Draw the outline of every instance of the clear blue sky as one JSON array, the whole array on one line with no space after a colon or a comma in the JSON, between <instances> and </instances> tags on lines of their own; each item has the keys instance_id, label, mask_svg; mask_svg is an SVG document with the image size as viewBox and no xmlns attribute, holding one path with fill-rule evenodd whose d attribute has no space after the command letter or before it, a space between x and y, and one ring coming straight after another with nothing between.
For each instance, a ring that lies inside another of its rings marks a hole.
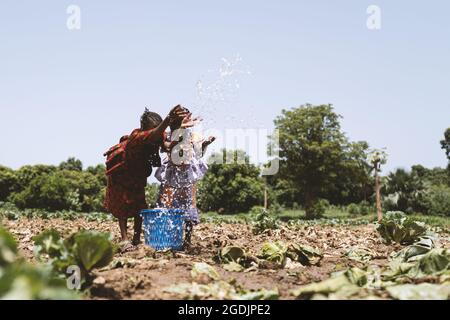
<instances>
[{"instance_id":1,"label":"clear blue sky","mask_svg":"<svg viewBox=\"0 0 450 320\"><path fill-rule=\"evenodd\" d=\"M0 4L0 133L2 140L0 163L15 168L25 164L47 163L56 164L70 156L79 157L87 166L103 162L102 153L122 135L137 127L139 116L145 105L164 115L174 104L181 103L191 106L197 103L196 83L212 69L217 69L222 57L229 58L239 54L252 74L240 77L240 88L233 100L211 108L211 114L206 115L217 127L244 126L273 127L273 120L281 110L307 103L332 103L343 118L342 127L352 140L366 140L374 147L386 147L390 155L388 169L420 163L430 167L447 165L445 155L438 145L445 129L450 126L450 6L449 1L383 1L379 0L327 1L92 1L82 0L60 1L36 1L2 0ZM377 4L382 10L381 30L371 31L366 28L366 8L371 4ZM69 31L66 26L66 7L76 3L81 9L81 31Z\"/></svg>"}]
</instances>

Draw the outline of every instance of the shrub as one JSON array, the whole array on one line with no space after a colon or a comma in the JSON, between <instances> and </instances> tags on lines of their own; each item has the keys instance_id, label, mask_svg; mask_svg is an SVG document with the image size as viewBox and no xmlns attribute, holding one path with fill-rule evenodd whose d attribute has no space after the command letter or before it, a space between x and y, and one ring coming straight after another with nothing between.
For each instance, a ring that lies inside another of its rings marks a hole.
<instances>
[{"instance_id":1,"label":"shrub","mask_svg":"<svg viewBox=\"0 0 450 320\"><path fill-rule=\"evenodd\" d=\"M450 216L450 187L443 185L439 185L435 186L428 188L424 196L428 214Z\"/></svg>"},{"instance_id":2,"label":"shrub","mask_svg":"<svg viewBox=\"0 0 450 320\"><path fill-rule=\"evenodd\" d=\"M17 176L13 170L9 168L1 166L0 167L0 201L5 201L8 197L18 186L18 180Z\"/></svg>"},{"instance_id":3,"label":"shrub","mask_svg":"<svg viewBox=\"0 0 450 320\"><path fill-rule=\"evenodd\" d=\"M369 202L365 201L362 201L362 202L358 204L352 203L347 206L347 211L352 215L365 215L369 214L371 210L371 206Z\"/></svg>"},{"instance_id":4,"label":"shrub","mask_svg":"<svg viewBox=\"0 0 450 320\"><path fill-rule=\"evenodd\" d=\"M60 170L45 174L36 175L24 189L17 193L11 195L10 200L21 209L26 208L38 208L51 211L64 210L84 211L86 212L103 210L103 204L104 188L101 182L93 174L84 171L68 170Z\"/></svg>"},{"instance_id":5,"label":"shrub","mask_svg":"<svg viewBox=\"0 0 450 320\"><path fill-rule=\"evenodd\" d=\"M72 207L70 195L69 194L70 190L68 182L59 174L55 173L55 174L36 176L25 189L18 193L13 195L11 199L19 208L40 208L53 211L56 210L60 210Z\"/></svg>"},{"instance_id":6,"label":"shrub","mask_svg":"<svg viewBox=\"0 0 450 320\"><path fill-rule=\"evenodd\" d=\"M330 206L328 200L324 199L318 199L320 200L316 201L310 209L310 211L311 211L309 215L310 216L306 215L310 218L318 218L322 216L326 213L326 211Z\"/></svg>"},{"instance_id":7,"label":"shrub","mask_svg":"<svg viewBox=\"0 0 450 320\"><path fill-rule=\"evenodd\" d=\"M251 213L255 215L252 230L253 234L259 234L265 232L266 230L277 229L279 228L279 223L278 219L275 214L270 212L266 210L262 207L252 207Z\"/></svg>"},{"instance_id":8,"label":"shrub","mask_svg":"<svg viewBox=\"0 0 450 320\"><path fill-rule=\"evenodd\" d=\"M347 206L347 212L348 210L349 214L354 215L358 215L359 213L359 208L357 204L353 203L352 203Z\"/></svg>"},{"instance_id":9,"label":"shrub","mask_svg":"<svg viewBox=\"0 0 450 320\"><path fill-rule=\"evenodd\" d=\"M226 163L222 164L215 163L211 164L207 173L198 185L198 207L204 211L222 211L225 213L232 213L247 212L255 205L262 203L264 191L264 183L260 177L260 170L256 166L249 163L248 155L240 151L223 151L223 155L227 154L227 160L234 156L234 162L229 164ZM237 163L238 157L246 159L245 163ZM216 154L211 157L220 159L220 154Z\"/></svg>"}]
</instances>

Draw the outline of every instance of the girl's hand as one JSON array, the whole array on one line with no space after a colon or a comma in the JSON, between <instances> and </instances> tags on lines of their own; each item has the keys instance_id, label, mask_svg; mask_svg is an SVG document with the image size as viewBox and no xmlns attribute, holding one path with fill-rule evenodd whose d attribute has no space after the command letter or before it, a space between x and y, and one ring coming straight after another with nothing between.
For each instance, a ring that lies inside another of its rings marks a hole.
<instances>
[{"instance_id":1,"label":"girl's hand","mask_svg":"<svg viewBox=\"0 0 450 320\"><path fill-rule=\"evenodd\" d=\"M177 105L170 111L168 117L170 120L171 121L176 121L182 119L186 117L190 114L187 110L180 105Z\"/></svg>"},{"instance_id":2,"label":"girl's hand","mask_svg":"<svg viewBox=\"0 0 450 320\"><path fill-rule=\"evenodd\" d=\"M199 117L192 118L192 114L190 113L185 117L184 117L181 124L181 128L183 128L183 129L192 127L196 125L202 121L203 120Z\"/></svg>"}]
</instances>

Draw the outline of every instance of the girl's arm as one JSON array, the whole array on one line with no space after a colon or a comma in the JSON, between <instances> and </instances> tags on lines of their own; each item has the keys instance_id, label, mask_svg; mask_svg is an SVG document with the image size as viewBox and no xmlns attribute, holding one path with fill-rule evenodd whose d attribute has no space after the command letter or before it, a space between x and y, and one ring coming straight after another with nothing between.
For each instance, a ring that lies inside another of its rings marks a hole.
<instances>
[{"instance_id":1,"label":"girl's arm","mask_svg":"<svg viewBox=\"0 0 450 320\"><path fill-rule=\"evenodd\" d=\"M189 112L184 109L179 105L175 106L161 123L155 128L148 130L140 132L137 139L144 143L163 143L164 134L171 121L178 121L185 118L189 116Z\"/></svg>"}]
</instances>

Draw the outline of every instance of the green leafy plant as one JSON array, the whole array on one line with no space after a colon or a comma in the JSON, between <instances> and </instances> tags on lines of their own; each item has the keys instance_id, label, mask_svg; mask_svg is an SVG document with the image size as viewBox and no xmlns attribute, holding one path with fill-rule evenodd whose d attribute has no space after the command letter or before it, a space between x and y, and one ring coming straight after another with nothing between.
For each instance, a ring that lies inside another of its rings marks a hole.
<instances>
[{"instance_id":1,"label":"green leafy plant","mask_svg":"<svg viewBox=\"0 0 450 320\"><path fill-rule=\"evenodd\" d=\"M48 256L48 262L52 267L55 272L64 277L68 267L72 265L77 265L80 269L83 283L89 284L92 279L91 270L101 268L106 266L112 261L115 249L111 242L108 234L92 231L80 231L63 240L58 232L54 229L50 229L34 237L35 245L35 253L39 260L43 260L45 255Z\"/></svg>"},{"instance_id":2,"label":"green leafy plant","mask_svg":"<svg viewBox=\"0 0 450 320\"><path fill-rule=\"evenodd\" d=\"M280 267L284 267L286 264L288 258L293 261L298 262L305 266L315 265L319 264L322 258L323 258L323 254L317 249L307 245L299 244L289 244L287 245L280 241L275 242L267 242L263 244L260 255L258 257L265 260L276 263Z\"/></svg>"},{"instance_id":3,"label":"green leafy plant","mask_svg":"<svg viewBox=\"0 0 450 320\"><path fill-rule=\"evenodd\" d=\"M245 253L245 252L242 248L234 246L226 246L218 251L217 255L213 258L216 262L224 264L223 268L226 270L231 271L239 272L244 270L244 268L249 268L258 264L257 258L251 256Z\"/></svg>"},{"instance_id":4,"label":"green leafy plant","mask_svg":"<svg viewBox=\"0 0 450 320\"><path fill-rule=\"evenodd\" d=\"M50 270L40 265L32 265L24 261L17 251L17 246L15 241L11 234L4 229L0 227L0 299L10 300L11 299L15 300L32 299L75 299L79 296L74 292L67 289L65 280L56 278Z\"/></svg>"},{"instance_id":5,"label":"green leafy plant","mask_svg":"<svg viewBox=\"0 0 450 320\"><path fill-rule=\"evenodd\" d=\"M415 221L400 211L390 211L385 214L382 220L378 223L377 229L381 236L389 243L394 242L402 244L410 244L417 240L421 236L425 234L427 230L427 228L425 224L421 222Z\"/></svg>"},{"instance_id":6,"label":"green leafy plant","mask_svg":"<svg viewBox=\"0 0 450 320\"><path fill-rule=\"evenodd\" d=\"M253 223L252 230L253 234L260 234L268 230L279 229L280 225L278 218L267 210L261 207L254 207L251 212L251 213L255 214L254 222Z\"/></svg>"},{"instance_id":7,"label":"green leafy plant","mask_svg":"<svg viewBox=\"0 0 450 320\"><path fill-rule=\"evenodd\" d=\"M322 296L330 298L341 299L347 299L356 294L361 290L360 286L367 282L366 274L363 270L356 268L351 268L346 271L334 274L333 276L325 280L318 282L305 285L297 289L291 291L291 294L298 298L308 299Z\"/></svg>"},{"instance_id":8,"label":"green leafy plant","mask_svg":"<svg viewBox=\"0 0 450 320\"><path fill-rule=\"evenodd\" d=\"M321 251L317 249L307 245L297 244L290 244L288 247L287 256L294 261L300 262L303 265L315 265L319 264L323 257L323 255Z\"/></svg>"},{"instance_id":9,"label":"green leafy plant","mask_svg":"<svg viewBox=\"0 0 450 320\"><path fill-rule=\"evenodd\" d=\"M267 242L263 244L260 255L258 257L262 259L264 259L268 261L273 262L282 267L284 267L286 263L286 261L288 250L288 246L283 243L284 242L278 241L276 242Z\"/></svg>"}]
</instances>

